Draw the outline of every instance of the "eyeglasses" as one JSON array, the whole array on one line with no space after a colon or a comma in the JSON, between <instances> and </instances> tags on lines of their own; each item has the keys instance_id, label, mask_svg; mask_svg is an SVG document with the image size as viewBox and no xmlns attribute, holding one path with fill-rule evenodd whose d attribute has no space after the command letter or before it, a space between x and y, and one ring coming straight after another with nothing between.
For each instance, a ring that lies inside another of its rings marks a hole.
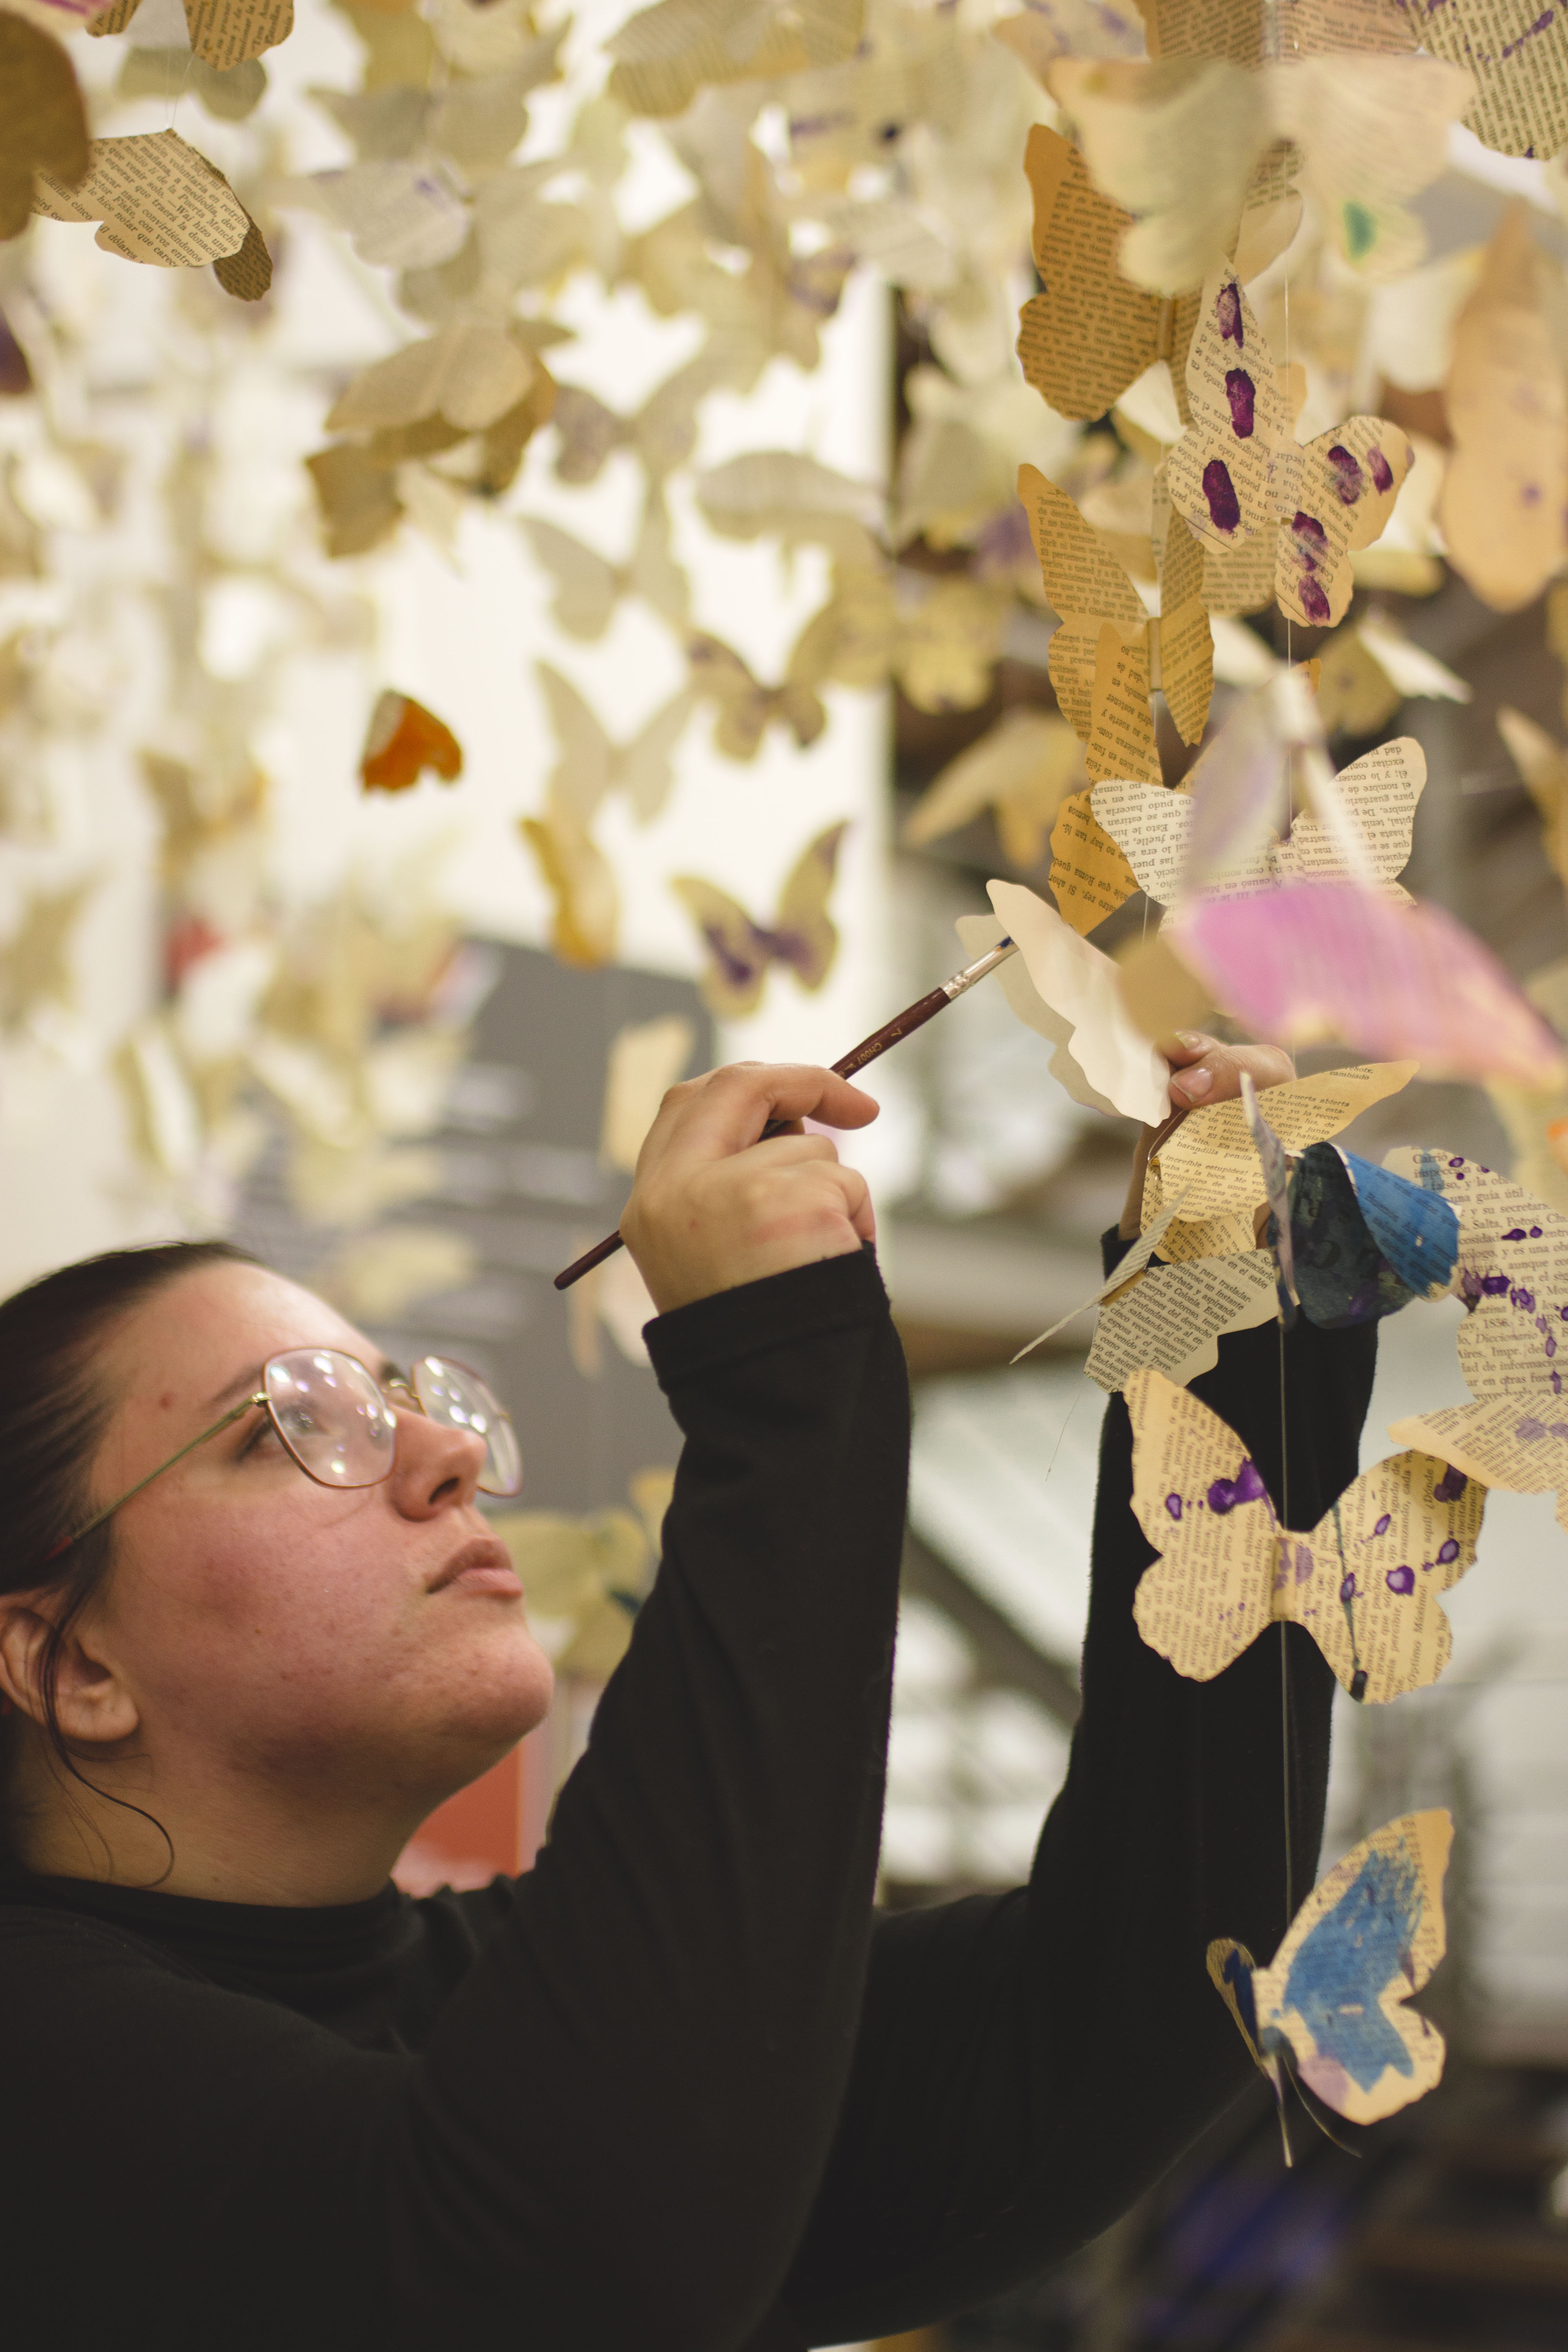
<instances>
[{"instance_id":1,"label":"eyeglasses","mask_svg":"<svg viewBox=\"0 0 1568 2352\"><path fill-rule=\"evenodd\" d=\"M262 1407L294 1463L314 1482L333 1489L363 1488L385 1480L395 1465L397 1417L385 1391L395 1391L405 1409L413 1408L443 1426L478 1436L485 1442L485 1459L477 1483L483 1492L499 1496L512 1496L521 1488L521 1454L512 1421L480 1376L452 1360L427 1356L415 1363L407 1379L395 1374L383 1385L359 1359L331 1349L300 1349L275 1355L262 1367L262 1386L95 1515L48 1555L52 1560L100 1526L153 1480L251 1411Z\"/></svg>"}]
</instances>

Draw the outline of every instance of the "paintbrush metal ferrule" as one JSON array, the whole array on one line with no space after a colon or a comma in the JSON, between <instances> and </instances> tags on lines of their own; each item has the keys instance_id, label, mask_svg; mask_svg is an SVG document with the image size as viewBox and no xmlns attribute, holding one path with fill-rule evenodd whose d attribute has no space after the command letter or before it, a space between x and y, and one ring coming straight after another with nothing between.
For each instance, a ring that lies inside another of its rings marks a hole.
<instances>
[{"instance_id":1,"label":"paintbrush metal ferrule","mask_svg":"<svg viewBox=\"0 0 1568 2352\"><path fill-rule=\"evenodd\" d=\"M991 950L942 983L942 991L950 1002L956 1000L1018 951L1011 938L1004 937Z\"/></svg>"}]
</instances>

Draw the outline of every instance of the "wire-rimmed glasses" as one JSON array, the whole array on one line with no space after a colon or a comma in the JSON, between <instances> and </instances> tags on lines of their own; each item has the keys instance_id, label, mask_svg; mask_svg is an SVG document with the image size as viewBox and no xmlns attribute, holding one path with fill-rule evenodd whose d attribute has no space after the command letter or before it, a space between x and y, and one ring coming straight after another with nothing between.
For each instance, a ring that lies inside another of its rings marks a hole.
<instances>
[{"instance_id":1,"label":"wire-rimmed glasses","mask_svg":"<svg viewBox=\"0 0 1568 2352\"><path fill-rule=\"evenodd\" d=\"M495 1496L514 1496L521 1486L521 1454L511 1420L481 1376L454 1360L428 1355L416 1360L406 1377L395 1372L383 1383L357 1357L327 1348L300 1348L273 1355L261 1368L261 1386L87 1521L48 1556L53 1559L101 1524L158 1476L248 1412L262 1407L292 1460L314 1482L339 1491L364 1487L384 1481L394 1468L397 1415L386 1391L438 1423L482 1438L487 1450L477 1485Z\"/></svg>"}]
</instances>

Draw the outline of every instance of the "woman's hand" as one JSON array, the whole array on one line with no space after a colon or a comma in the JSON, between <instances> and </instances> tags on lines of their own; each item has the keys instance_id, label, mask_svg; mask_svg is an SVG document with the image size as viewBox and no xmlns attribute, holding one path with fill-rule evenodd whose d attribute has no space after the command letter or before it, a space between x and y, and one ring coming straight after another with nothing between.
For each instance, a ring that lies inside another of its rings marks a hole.
<instances>
[{"instance_id":1,"label":"woman's hand","mask_svg":"<svg viewBox=\"0 0 1568 2352\"><path fill-rule=\"evenodd\" d=\"M856 1171L841 1166L828 1137L802 1133L797 1122L809 1116L841 1129L860 1129L879 1114L874 1099L826 1069L809 1066L739 1064L676 1086L667 1095L642 1148L620 1230L660 1314L722 1290L823 1258L852 1253L875 1237L875 1219L866 1181ZM762 1141L764 1128L773 1120L790 1122L791 1131Z\"/></svg>"},{"instance_id":2,"label":"woman's hand","mask_svg":"<svg viewBox=\"0 0 1568 2352\"><path fill-rule=\"evenodd\" d=\"M1283 1049L1267 1045L1227 1045L1203 1032L1183 1030L1160 1042L1160 1048L1173 1070L1170 1090L1173 1110L1181 1113L1208 1107L1239 1096L1241 1075L1247 1073L1259 1091L1294 1077L1292 1059ZM1126 1202L1118 1230L1121 1239L1130 1240L1140 1233L1147 1163L1156 1130L1145 1126L1136 1151Z\"/></svg>"}]
</instances>

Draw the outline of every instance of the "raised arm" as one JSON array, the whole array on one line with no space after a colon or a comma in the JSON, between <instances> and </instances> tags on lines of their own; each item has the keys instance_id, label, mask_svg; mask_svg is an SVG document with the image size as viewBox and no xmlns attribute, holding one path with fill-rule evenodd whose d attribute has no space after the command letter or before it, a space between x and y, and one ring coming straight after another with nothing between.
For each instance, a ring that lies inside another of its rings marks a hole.
<instances>
[{"instance_id":1,"label":"raised arm","mask_svg":"<svg viewBox=\"0 0 1568 2352\"><path fill-rule=\"evenodd\" d=\"M1114 1396L1103 1423L1080 1717L1066 1783L1047 1819L1026 1889L879 1920L856 2069L834 2159L785 2294L810 2343L890 2333L975 2303L1051 2264L1109 2224L1246 2084L1250 2061L1205 1972L1207 1942L1228 1934L1269 1955L1314 1876L1326 1788L1332 1676L1301 1629L1267 1635L1214 1683L1187 1682L1139 1639L1131 1609L1139 1578L1154 1557L1131 1513L1131 1433L1123 1400ZM1244 1437L1279 1506L1288 1457L1290 1524L1310 1528L1352 1476L1375 1363L1374 1326L1328 1334L1302 1321L1287 1336L1274 1324L1220 1340L1218 1367L1193 1389ZM1235 1089L1235 1063L1205 1046L1212 1101ZM1289 1748L1291 1887L1287 1895L1284 1749ZM1105 1237L1108 1270L1136 1227Z\"/></svg>"}]
</instances>

